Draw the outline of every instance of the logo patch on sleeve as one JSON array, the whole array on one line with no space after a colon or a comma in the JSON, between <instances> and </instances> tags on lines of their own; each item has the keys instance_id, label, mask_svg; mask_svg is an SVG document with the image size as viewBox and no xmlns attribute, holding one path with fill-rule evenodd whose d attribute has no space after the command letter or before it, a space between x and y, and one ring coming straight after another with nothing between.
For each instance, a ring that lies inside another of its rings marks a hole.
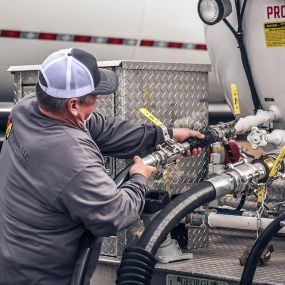
<instances>
[{"instance_id":1,"label":"logo patch on sleeve","mask_svg":"<svg viewBox=\"0 0 285 285\"><path fill-rule=\"evenodd\" d=\"M6 139L8 139L11 133L13 125L11 121L10 121L7 126L5 134Z\"/></svg>"}]
</instances>

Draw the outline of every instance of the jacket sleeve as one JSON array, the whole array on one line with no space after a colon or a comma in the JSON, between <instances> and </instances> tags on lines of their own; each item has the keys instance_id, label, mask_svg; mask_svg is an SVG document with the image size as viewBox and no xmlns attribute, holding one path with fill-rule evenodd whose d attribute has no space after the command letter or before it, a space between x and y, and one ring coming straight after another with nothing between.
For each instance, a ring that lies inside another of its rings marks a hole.
<instances>
[{"instance_id":1,"label":"jacket sleeve","mask_svg":"<svg viewBox=\"0 0 285 285\"><path fill-rule=\"evenodd\" d=\"M96 143L100 149L103 155L116 157L119 158L131 158L135 155L144 156L154 151L157 144L160 144L164 142L163 134L161 128L151 125L135 125L129 122L123 120L117 117L110 117L104 116L98 113L94 113L89 121L88 120L87 126L92 138ZM167 129L172 137L172 128Z\"/></svg>"},{"instance_id":2,"label":"jacket sleeve","mask_svg":"<svg viewBox=\"0 0 285 285\"><path fill-rule=\"evenodd\" d=\"M59 197L59 201L69 214L72 220L80 224L82 223L87 228L96 236L107 236L114 235L120 230L128 226L139 218L144 206L144 197L146 189L146 180L144 176L140 174L136 174L119 188L117 188L113 180L107 174L103 165L98 162L87 167L75 176L65 188Z\"/></svg>"}]
</instances>

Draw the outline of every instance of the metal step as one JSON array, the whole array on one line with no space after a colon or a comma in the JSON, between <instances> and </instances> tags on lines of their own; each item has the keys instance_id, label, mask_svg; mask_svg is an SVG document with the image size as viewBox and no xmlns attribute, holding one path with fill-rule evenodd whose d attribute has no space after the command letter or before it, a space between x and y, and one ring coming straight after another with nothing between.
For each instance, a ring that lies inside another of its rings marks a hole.
<instances>
[{"instance_id":1,"label":"metal step","mask_svg":"<svg viewBox=\"0 0 285 285\"><path fill-rule=\"evenodd\" d=\"M239 262L239 258L247 246L251 246L254 242L255 234L250 234L240 233L236 231L227 231L227 235L224 231L212 231L210 237L210 243L208 247L197 249L193 251L194 259L181 262L177 262L166 264L157 264L151 284L168 285L235 285L239 284L240 279L243 269ZM285 237L280 238L275 238L272 242L275 249L271 259L265 267L258 267L255 275L254 284L275 285L285 284ZM121 261L116 258L101 256L96 271L91 280L90 285L100 284L109 285L115 284L116 276L116 271Z\"/></svg>"}]
</instances>

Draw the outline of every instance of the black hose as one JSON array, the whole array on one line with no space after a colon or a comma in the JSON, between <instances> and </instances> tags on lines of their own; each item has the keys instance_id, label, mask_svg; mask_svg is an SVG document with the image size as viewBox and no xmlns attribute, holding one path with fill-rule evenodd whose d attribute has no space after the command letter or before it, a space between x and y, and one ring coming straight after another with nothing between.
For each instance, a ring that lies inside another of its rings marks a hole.
<instances>
[{"instance_id":1,"label":"black hose","mask_svg":"<svg viewBox=\"0 0 285 285\"><path fill-rule=\"evenodd\" d=\"M124 252L121 262L120 267L117 273L117 279L116 283L122 285L139 285L150 284L152 276L153 271L156 263L155 257L144 249L137 247L130 247L132 248L127 248Z\"/></svg>"},{"instance_id":2,"label":"black hose","mask_svg":"<svg viewBox=\"0 0 285 285\"><path fill-rule=\"evenodd\" d=\"M206 181L205 182L194 185L190 190L186 191L177 197L162 210L152 222L145 230L138 242L137 245L142 248L146 248L150 253L155 254L157 250L160 245L166 238L171 229L179 223L186 215L202 205L215 199L216 193L214 186L210 182Z\"/></svg>"},{"instance_id":3,"label":"black hose","mask_svg":"<svg viewBox=\"0 0 285 285\"><path fill-rule=\"evenodd\" d=\"M243 271L242 277L240 283L240 285L251 285L253 280L254 275L258 264L259 259L261 255L270 241L278 232L282 227L280 224L281 221L285 220L285 212L280 215L272 222L268 225L256 241L253 247L252 248L250 253Z\"/></svg>"},{"instance_id":4,"label":"black hose","mask_svg":"<svg viewBox=\"0 0 285 285\"><path fill-rule=\"evenodd\" d=\"M247 195L246 194L242 194L239 205L237 207L235 210L238 211L240 211L243 207L245 203Z\"/></svg>"},{"instance_id":5,"label":"black hose","mask_svg":"<svg viewBox=\"0 0 285 285\"><path fill-rule=\"evenodd\" d=\"M241 11L241 7L240 0L236 0L235 3L236 7L237 19L238 27L237 29L238 33L242 33L242 20L240 12Z\"/></svg>"},{"instance_id":6,"label":"black hose","mask_svg":"<svg viewBox=\"0 0 285 285\"><path fill-rule=\"evenodd\" d=\"M236 160L232 151L232 150L228 141L223 141L223 144L226 151L230 159L231 163L232 163L236 162Z\"/></svg>"},{"instance_id":7,"label":"black hose","mask_svg":"<svg viewBox=\"0 0 285 285\"><path fill-rule=\"evenodd\" d=\"M82 238L78 255L76 259L76 263L75 263L73 272L70 285L83 285L86 273L91 251L97 240L90 231L86 230Z\"/></svg>"},{"instance_id":8,"label":"black hose","mask_svg":"<svg viewBox=\"0 0 285 285\"><path fill-rule=\"evenodd\" d=\"M115 179L114 180L117 187L118 188L125 182L130 179L130 177L129 173L130 169L133 164L132 163L128 165L115 177Z\"/></svg>"},{"instance_id":9,"label":"black hose","mask_svg":"<svg viewBox=\"0 0 285 285\"><path fill-rule=\"evenodd\" d=\"M241 23L243 20L244 14L247 2L247 0L244 0L244 1L242 8L240 16L241 14L240 18L241 16Z\"/></svg>"},{"instance_id":10,"label":"black hose","mask_svg":"<svg viewBox=\"0 0 285 285\"><path fill-rule=\"evenodd\" d=\"M154 218L151 224L149 224L140 238L135 247L128 248L124 253L120 267L117 273L117 279L116 283L120 285L127 284L135 284L146 285L150 284L153 271L156 263L154 256L159 246L166 238L171 229L180 222L182 218L202 205L216 199L216 191L213 185L210 182L206 181L195 185L189 190L184 192L173 200Z\"/></svg>"},{"instance_id":11,"label":"black hose","mask_svg":"<svg viewBox=\"0 0 285 285\"><path fill-rule=\"evenodd\" d=\"M228 21L227 19L223 19L224 22L233 34L237 41L239 49L240 49L241 58L246 77L247 77L248 82L254 106L254 112L256 113L258 109L262 109L261 103L258 96L255 85L251 70L249 61L246 49L244 42L243 33L242 23L244 15L246 5L247 1L245 0L241 8L241 5L240 0L236 0L238 1L235 1L236 5L236 9L238 26L237 32Z\"/></svg>"}]
</instances>

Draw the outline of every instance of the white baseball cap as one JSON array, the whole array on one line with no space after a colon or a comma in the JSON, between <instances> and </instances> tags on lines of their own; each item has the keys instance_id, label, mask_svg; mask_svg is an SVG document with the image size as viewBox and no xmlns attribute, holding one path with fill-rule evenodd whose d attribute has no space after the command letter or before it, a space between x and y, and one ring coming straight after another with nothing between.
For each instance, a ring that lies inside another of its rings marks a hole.
<instances>
[{"instance_id":1,"label":"white baseball cap","mask_svg":"<svg viewBox=\"0 0 285 285\"><path fill-rule=\"evenodd\" d=\"M81 97L90 93L100 95L107 95L115 92L118 86L118 80L116 75L113 71L98 68L97 61L95 57L90 53L80 49L74 48L69 49L63 49L56 52L47 57L40 67L39 84L43 91L52 97L61 98Z\"/></svg>"}]
</instances>

